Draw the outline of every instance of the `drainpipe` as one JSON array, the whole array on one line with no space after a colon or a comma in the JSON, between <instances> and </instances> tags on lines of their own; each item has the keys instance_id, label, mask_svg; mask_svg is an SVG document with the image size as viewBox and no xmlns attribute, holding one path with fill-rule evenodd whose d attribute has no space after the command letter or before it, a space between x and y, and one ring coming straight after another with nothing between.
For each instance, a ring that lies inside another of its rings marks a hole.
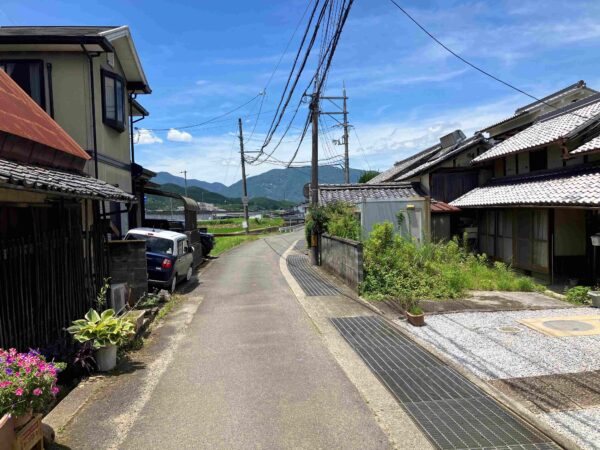
<instances>
[{"instance_id":1,"label":"drainpipe","mask_svg":"<svg viewBox=\"0 0 600 450\"><path fill-rule=\"evenodd\" d=\"M54 117L54 105L53 94L52 73L52 66L51 62L46 64L48 79L48 89L49 99L50 115L53 119Z\"/></svg>"},{"instance_id":2,"label":"drainpipe","mask_svg":"<svg viewBox=\"0 0 600 450\"><path fill-rule=\"evenodd\" d=\"M83 51L88 58L91 90L91 100L92 122L93 148L94 156L95 177L99 179L98 159L97 138L96 119L95 96L95 86L94 75L93 58L98 57L99 53L90 54L87 50L83 44L80 44Z\"/></svg>"}]
</instances>

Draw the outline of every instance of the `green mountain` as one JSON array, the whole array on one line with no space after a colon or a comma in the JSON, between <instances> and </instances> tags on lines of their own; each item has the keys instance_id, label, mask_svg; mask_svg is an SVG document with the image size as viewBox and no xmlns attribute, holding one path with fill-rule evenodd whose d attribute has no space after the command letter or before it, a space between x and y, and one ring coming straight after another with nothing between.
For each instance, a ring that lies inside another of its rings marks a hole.
<instances>
[{"instance_id":1,"label":"green mountain","mask_svg":"<svg viewBox=\"0 0 600 450\"><path fill-rule=\"evenodd\" d=\"M242 209L242 205L241 198L232 198L221 195L196 186L190 187L188 183L187 196L201 202L212 203L223 209L235 211ZM249 210L253 211L266 210L285 209L294 206L295 202L273 200L268 198L260 197L252 197L249 202ZM171 199L166 197L147 195L146 209L151 210L169 210L171 207ZM167 183L161 186L162 190L179 194L185 196L185 188L176 184ZM173 209L182 204L176 200L173 200Z\"/></svg>"},{"instance_id":2,"label":"green mountain","mask_svg":"<svg viewBox=\"0 0 600 450\"><path fill-rule=\"evenodd\" d=\"M310 166L296 168L274 169L248 178L248 190L250 198L263 197L278 200L287 200L296 203L304 201L303 190L304 185L310 181ZM194 179L187 179L188 192L192 186L232 198L239 198L242 193L242 184L241 180L229 186L218 183L210 183ZM343 170L337 167L323 166L319 168L319 182L328 184L344 182ZM167 172L159 172L151 181L161 184L169 183L184 186L184 179L173 175ZM350 182L357 182L363 171L355 169L350 169Z\"/></svg>"}]
</instances>

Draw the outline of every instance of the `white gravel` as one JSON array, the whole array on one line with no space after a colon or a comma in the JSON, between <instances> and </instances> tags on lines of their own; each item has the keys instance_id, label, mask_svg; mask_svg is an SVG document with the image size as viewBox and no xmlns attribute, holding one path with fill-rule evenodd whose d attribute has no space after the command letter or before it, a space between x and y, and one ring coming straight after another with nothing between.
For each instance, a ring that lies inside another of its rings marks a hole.
<instances>
[{"instance_id":1,"label":"white gravel","mask_svg":"<svg viewBox=\"0 0 600 450\"><path fill-rule=\"evenodd\" d=\"M589 408L584 410L568 411L540 415L553 428L559 432L564 434L577 443L583 449L596 449L600 448L600 427L597 425L600 424L600 408Z\"/></svg>"},{"instance_id":2,"label":"white gravel","mask_svg":"<svg viewBox=\"0 0 600 450\"><path fill-rule=\"evenodd\" d=\"M531 329L517 322L517 320L527 318L575 315L600 315L600 311L592 308L574 308L531 311L460 313L426 316L427 326L419 328L413 327L402 321L397 322L412 333L435 347L453 360L484 379L501 379L600 370L600 336L552 337ZM497 329L504 326L516 327L521 331L513 334L503 332Z\"/></svg>"}]
</instances>

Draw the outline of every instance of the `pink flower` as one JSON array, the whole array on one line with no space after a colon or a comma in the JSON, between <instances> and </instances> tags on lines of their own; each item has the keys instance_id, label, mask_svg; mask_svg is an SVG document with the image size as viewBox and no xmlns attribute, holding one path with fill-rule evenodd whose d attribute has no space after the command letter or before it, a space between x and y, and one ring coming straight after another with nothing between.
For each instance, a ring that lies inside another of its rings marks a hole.
<instances>
[{"instance_id":1,"label":"pink flower","mask_svg":"<svg viewBox=\"0 0 600 450\"><path fill-rule=\"evenodd\" d=\"M2 381L4 382L0 382L0 388L5 388L13 384L12 383L11 381Z\"/></svg>"},{"instance_id":2,"label":"pink flower","mask_svg":"<svg viewBox=\"0 0 600 450\"><path fill-rule=\"evenodd\" d=\"M24 394L24 390L21 388L17 388L15 391L15 395L18 396L22 396Z\"/></svg>"},{"instance_id":3,"label":"pink flower","mask_svg":"<svg viewBox=\"0 0 600 450\"><path fill-rule=\"evenodd\" d=\"M33 390L33 395L38 396L40 396L42 393L42 389L38 388L37 388Z\"/></svg>"},{"instance_id":4,"label":"pink flower","mask_svg":"<svg viewBox=\"0 0 600 450\"><path fill-rule=\"evenodd\" d=\"M54 386L51 389L51 391L53 395L57 395L60 391L60 389L58 387Z\"/></svg>"}]
</instances>

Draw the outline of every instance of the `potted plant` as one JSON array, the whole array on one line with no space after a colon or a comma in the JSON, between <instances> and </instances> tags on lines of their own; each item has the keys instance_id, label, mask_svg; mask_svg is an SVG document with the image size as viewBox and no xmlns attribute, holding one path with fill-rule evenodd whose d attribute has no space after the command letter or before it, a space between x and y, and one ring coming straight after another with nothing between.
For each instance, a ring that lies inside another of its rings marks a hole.
<instances>
[{"instance_id":1,"label":"potted plant","mask_svg":"<svg viewBox=\"0 0 600 450\"><path fill-rule=\"evenodd\" d=\"M44 412L52 403L60 390L56 385L58 372L64 368L65 364L47 362L43 356L32 350L27 353L18 353L15 349L5 350L0 348L0 436L11 435L10 427L19 428L28 423L34 413ZM8 420L6 416L10 416L13 420Z\"/></svg>"},{"instance_id":2,"label":"potted plant","mask_svg":"<svg viewBox=\"0 0 600 450\"><path fill-rule=\"evenodd\" d=\"M134 334L134 325L130 322L122 318L117 317L113 309L104 310L101 314L91 308L82 319L74 321L72 326L66 330L73 335L76 341L83 343L91 341L94 350L97 367L99 371L111 371L116 365L117 347L126 342L128 338Z\"/></svg>"},{"instance_id":3,"label":"potted plant","mask_svg":"<svg viewBox=\"0 0 600 450\"><path fill-rule=\"evenodd\" d=\"M411 325L420 327L425 325L424 316L424 311L420 308L419 301L414 299L404 301L404 307L407 320Z\"/></svg>"}]
</instances>

